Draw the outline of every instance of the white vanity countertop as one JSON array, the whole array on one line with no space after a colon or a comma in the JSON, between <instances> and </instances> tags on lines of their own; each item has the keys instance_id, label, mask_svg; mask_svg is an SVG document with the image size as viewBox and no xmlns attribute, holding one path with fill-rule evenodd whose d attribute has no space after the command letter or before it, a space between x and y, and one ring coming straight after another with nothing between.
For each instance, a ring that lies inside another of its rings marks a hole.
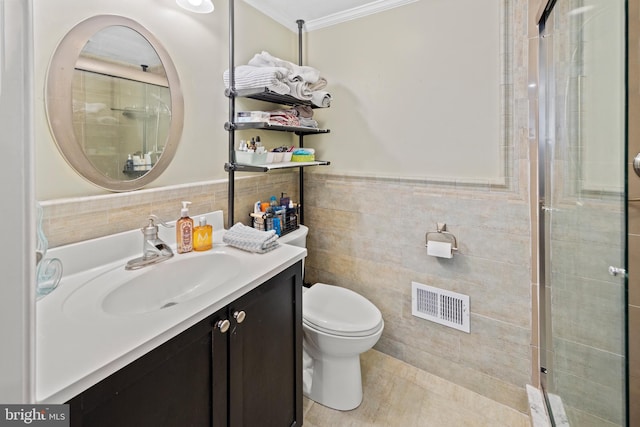
<instances>
[{"instance_id":1,"label":"white vanity countertop","mask_svg":"<svg viewBox=\"0 0 640 427\"><path fill-rule=\"evenodd\" d=\"M265 254L254 254L222 244L222 213L206 214L209 223L214 225L214 251L223 252L239 259L243 266L234 279L209 291L203 295L163 309L140 314L116 315L105 313L88 301L86 309L70 313L63 309L68 298L92 277L124 266L128 260L140 256L142 248L142 233L136 230L52 249L45 254L47 258L58 257L63 261L64 273L59 287L36 303L36 403L63 403L187 329L305 257L306 249L284 244ZM168 264L189 257L207 256L208 251L179 254L161 264ZM160 238L171 245L175 240L175 229L164 230L161 226ZM153 269L153 265L143 269Z\"/></svg>"}]
</instances>

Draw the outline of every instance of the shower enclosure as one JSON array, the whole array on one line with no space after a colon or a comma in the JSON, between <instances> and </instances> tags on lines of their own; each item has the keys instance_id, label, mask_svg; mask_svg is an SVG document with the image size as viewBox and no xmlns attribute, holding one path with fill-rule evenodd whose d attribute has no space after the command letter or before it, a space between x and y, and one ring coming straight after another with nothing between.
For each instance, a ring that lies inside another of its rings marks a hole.
<instances>
[{"instance_id":1,"label":"shower enclosure","mask_svg":"<svg viewBox=\"0 0 640 427\"><path fill-rule=\"evenodd\" d=\"M626 42L626 2L622 0L550 0L546 6L539 24L539 146L540 262L541 380L550 413L557 426L602 427L627 425L626 318L626 144Z\"/></svg>"}]
</instances>

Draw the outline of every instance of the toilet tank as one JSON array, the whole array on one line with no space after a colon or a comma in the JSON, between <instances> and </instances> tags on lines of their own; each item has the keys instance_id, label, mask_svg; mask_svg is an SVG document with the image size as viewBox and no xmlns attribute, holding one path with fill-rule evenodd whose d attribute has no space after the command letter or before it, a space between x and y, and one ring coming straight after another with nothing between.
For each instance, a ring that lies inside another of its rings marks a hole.
<instances>
[{"instance_id":1,"label":"toilet tank","mask_svg":"<svg viewBox=\"0 0 640 427\"><path fill-rule=\"evenodd\" d=\"M299 247L306 248L306 240L308 232L308 227L300 224L299 228L283 236L279 237L278 242L284 244L288 244Z\"/></svg>"}]
</instances>

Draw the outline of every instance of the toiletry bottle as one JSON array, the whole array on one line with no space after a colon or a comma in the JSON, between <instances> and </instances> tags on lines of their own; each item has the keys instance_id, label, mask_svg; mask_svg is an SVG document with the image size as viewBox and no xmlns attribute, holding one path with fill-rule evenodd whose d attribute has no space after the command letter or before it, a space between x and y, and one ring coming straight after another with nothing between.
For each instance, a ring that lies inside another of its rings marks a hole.
<instances>
[{"instance_id":1,"label":"toiletry bottle","mask_svg":"<svg viewBox=\"0 0 640 427\"><path fill-rule=\"evenodd\" d=\"M132 155L130 154L128 154L128 159L127 157L125 168L125 172L130 172L134 170L133 159Z\"/></svg>"},{"instance_id":2,"label":"toiletry bottle","mask_svg":"<svg viewBox=\"0 0 640 427\"><path fill-rule=\"evenodd\" d=\"M283 192L282 194L281 192L280 205L281 206L288 207L288 206L290 202L290 198L285 195L287 194Z\"/></svg>"},{"instance_id":3,"label":"toiletry bottle","mask_svg":"<svg viewBox=\"0 0 640 427\"><path fill-rule=\"evenodd\" d=\"M273 218L273 228L278 236L281 236L282 229L281 226L281 222L280 217L277 216Z\"/></svg>"},{"instance_id":4,"label":"toiletry bottle","mask_svg":"<svg viewBox=\"0 0 640 427\"><path fill-rule=\"evenodd\" d=\"M185 253L193 251L193 220L189 217L188 206L192 202L182 201L183 207L181 211L181 218L176 223L176 237L177 253Z\"/></svg>"},{"instance_id":5,"label":"toiletry bottle","mask_svg":"<svg viewBox=\"0 0 640 427\"><path fill-rule=\"evenodd\" d=\"M196 251L204 251L208 250L212 248L212 235L213 231L212 226L206 223L206 218L203 216L199 218L199 225L194 228L193 237L193 249Z\"/></svg>"}]
</instances>

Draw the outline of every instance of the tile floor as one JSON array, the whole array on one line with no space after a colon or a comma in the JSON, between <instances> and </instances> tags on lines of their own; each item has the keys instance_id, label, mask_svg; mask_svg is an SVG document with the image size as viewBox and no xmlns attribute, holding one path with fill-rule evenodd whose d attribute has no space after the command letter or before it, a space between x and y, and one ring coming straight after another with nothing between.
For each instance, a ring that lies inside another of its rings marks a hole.
<instances>
[{"instance_id":1,"label":"tile floor","mask_svg":"<svg viewBox=\"0 0 640 427\"><path fill-rule=\"evenodd\" d=\"M354 410L343 412L330 409L308 399L304 398L304 427L359 427L369 426L392 427L396 426L409 427L530 427L529 416L423 371L375 350L371 350L361 356L364 398L362 404Z\"/></svg>"}]
</instances>

